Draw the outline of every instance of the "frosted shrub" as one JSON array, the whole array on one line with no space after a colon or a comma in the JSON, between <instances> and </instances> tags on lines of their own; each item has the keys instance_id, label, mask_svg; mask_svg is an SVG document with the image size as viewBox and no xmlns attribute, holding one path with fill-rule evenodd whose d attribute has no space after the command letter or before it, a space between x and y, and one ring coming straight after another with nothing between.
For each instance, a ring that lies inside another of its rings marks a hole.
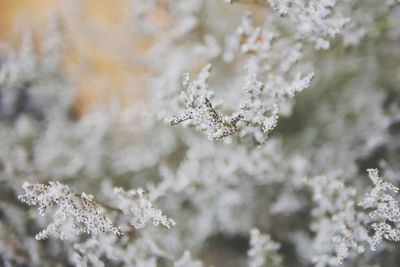
<instances>
[{"instance_id":1,"label":"frosted shrub","mask_svg":"<svg viewBox=\"0 0 400 267\"><path fill-rule=\"evenodd\" d=\"M117 31L123 38L114 41L88 25L92 16L83 16L87 5L80 3L65 3L44 29L26 29L16 49L0 50L0 266L52 267L57 266L218 267L345 266L356 267L397 266L400 213L398 198L400 149L399 30L400 12L397 1L273 0L127 0L109 5L125 4L121 28ZM113 62L110 74L115 73L109 92L124 92L122 97L107 97L106 103L83 106L87 91L103 84L87 69L100 67L110 51L114 52L129 77L128 88L120 88L120 77ZM79 60L68 58L80 46L71 30L88 39L97 41L89 46L101 58L100 62L79 54Z\"/></svg>"}]
</instances>

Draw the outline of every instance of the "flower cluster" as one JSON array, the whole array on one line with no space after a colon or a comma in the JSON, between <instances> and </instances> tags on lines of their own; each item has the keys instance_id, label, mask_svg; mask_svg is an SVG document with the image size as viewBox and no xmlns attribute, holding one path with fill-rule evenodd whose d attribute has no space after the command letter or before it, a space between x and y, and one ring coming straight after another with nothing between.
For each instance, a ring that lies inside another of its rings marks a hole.
<instances>
[{"instance_id":1,"label":"flower cluster","mask_svg":"<svg viewBox=\"0 0 400 267\"><path fill-rule=\"evenodd\" d=\"M400 34L398 28L400 13L395 1L275 0L233 0L229 1L201 0L129 0L103 4L126 12L117 31L122 38L115 40L98 30L91 16L82 16L88 10L103 6L74 3L60 13L47 30L35 29L24 34L19 50L8 51L5 45L0 51L0 266L131 266L146 267L169 266L289 267L310 266L324 267L345 265L351 267L397 266L399 253L393 248L400 239L398 194L400 152L400 103L398 67ZM87 107L88 91L102 86L103 76L112 76L112 85L104 93L111 101ZM17 198L24 180L25 193L19 195L22 202L39 207L40 217L32 221L32 214ZM380 167L390 183L381 178L375 168L368 171L374 187L368 191L368 180L361 174L364 169ZM85 44L94 40L95 61ZM31 234L43 229L36 239L50 238L45 242L36 242ZM193 127L196 131L186 128L165 126L165 117L169 124ZM43 184L54 176L60 181ZM112 72L106 66L111 58Z\"/></svg>"},{"instance_id":2,"label":"flower cluster","mask_svg":"<svg viewBox=\"0 0 400 267\"><path fill-rule=\"evenodd\" d=\"M367 230L363 224L364 214L357 211L356 194L356 190L351 187L346 187L342 181L336 178L325 176L314 177L310 182L313 190L313 200L317 205L312 211L315 222L311 225L311 229L316 233L313 243L315 251L314 261L317 266L335 266L341 264L346 259L354 256L365 251L363 242L369 239Z\"/></svg>"},{"instance_id":3,"label":"flower cluster","mask_svg":"<svg viewBox=\"0 0 400 267\"><path fill-rule=\"evenodd\" d=\"M341 32L346 25L350 23L350 19L339 15L333 15L337 1L335 0L323 0L325 1L317 0L308 1L300 0L267 0L271 7L282 17L287 16L291 22L295 25L296 32L301 38L308 39L315 43L315 47L318 49L329 49L330 44L327 38L332 38Z\"/></svg>"},{"instance_id":4,"label":"flower cluster","mask_svg":"<svg viewBox=\"0 0 400 267\"><path fill-rule=\"evenodd\" d=\"M242 19L235 35L231 36L228 50L225 55L230 61L235 49L240 48L240 52L249 56L245 64L247 72L243 89L244 96L237 110L228 115L224 114L219 107L218 103L213 103L212 99L215 94L209 87L208 81L211 71L211 63L202 69L197 79L190 81L188 74L183 84L188 88L180 95L185 107L182 114L172 116L166 119L171 126L187 121L200 132L205 132L209 139L221 139L239 132L243 136L250 133L254 134L256 140L260 143L264 142L269 132L276 127L280 108L284 107L295 94L302 91L310 86L314 76L314 72L309 72L303 75L297 73L293 79L291 70L301 57L301 43L293 43L283 38L279 38L273 31L269 31L253 26L250 13L247 13ZM265 75L266 79L259 79Z\"/></svg>"},{"instance_id":5,"label":"flower cluster","mask_svg":"<svg viewBox=\"0 0 400 267\"><path fill-rule=\"evenodd\" d=\"M271 240L270 236L268 235L261 234L258 229L252 229L250 232L250 248L248 252L249 258L250 256L249 267L258 267L267 266L276 267L281 266L282 260L280 256L277 252L281 245Z\"/></svg>"},{"instance_id":6,"label":"flower cluster","mask_svg":"<svg viewBox=\"0 0 400 267\"><path fill-rule=\"evenodd\" d=\"M374 186L363 199L360 203L360 206L367 210L371 221L369 223L374 232L372 239L370 240L371 250L376 250L376 246L382 242L383 238L391 241L400 242L400 231L399 227L400 219L400 207L399 202L395 199L395 195L399 192L399 188L390 183L385 181L380 177L377 169L368 169L369 177L373 183Z\"/></svg>"},{"instance_id":7,"label":"flower cluster","mask_svg":"<svg viewBox=\"0 0 400 267\"><path fill-rule=\"evenodd\" d=\"M39 205L39 214L43 216L49 208L56 206L56 210L53 217L54 221L43 230L35 236L37 240L45 239L50 235L55 235L62 239L70 238L83 232L90 234L99 234L109 232L113 233L117 235L122 235L121 231L113 225L112 221L104 215L104 211L98 204L93 201L93 196L83 193L78 197L71 191L69 187L57 182L51 182L47 185L43 184L33 184L25 183L23 187L26 193L18 198L29 205Z\"/></svg>"},{"instance_id":8,"label":"flower cluster","mask_svg":"<svg viewBox=\"0 0 400 267\"><path fill-rule=\"evenodd\" d=\"M234 134L247 127L260 127L264 133L267 133L275 127L277 123L278 105L266 106L260 99L264 86L262 82L258 81L256 73L249 70L245 92L249 95L249 99L242 103L239 111L229 115L225 115L214 106L211 102L212 93L207 87L207 79L211 70L211 65L207 65L201 72L198 79L191 82L188 87L187 94L181 95L185 103L186 109L182 115L175 115L167 119L169 124L174 125L190 119L192 125L194 125L198 131L205 132L210 140L220 139Z\"/></svg>"},{"instance_id":9,"label":"flower cluster","mask_svg":"<svg viewBox=\"0 0 400 267\"><path fill-rule=\"evenodd\" d=\"M140 189L126 191L121 188L115 188L114 191L117 196L118 200L118 205L124 214L129 215L131 219L129 223L138 229L143 228L148 222L152 222L156 226L160 225L160 224L168 228L175 225L175 222L171 219L163 215L162 211L155 206L150 200L144 190Z\"/></svg>"},{"instance_id":10,"label":"flower cluster","mask_svg":"<svg viewBox=\"0 0 400 267\"><path fill-rule=\"evenodd\" d=\"M374 185L374 187L365 195L360 203L357 203L357 190L352 187L344 185L343 181L331 177L323 176L314 177L310 182L313 190L313 197L317 207L313 209L313 214L315 221L311 229L317 233L314 239L314 245L317 255L314 259L317 266L336 266L342 263L347 258L355 257L359 254L365 253L365 243L369 243L372 251L375 251L377 246L385 239L396 242L400 241L400 232L398 228L398 224L400 216L400 207L398 202L393 195L398 193L398 188L380 178L377 169L368 169L368 174ZM372 229L373 235L369 234ZM331 242L326 242L326 240L331 240Z\"/></svg>"}]
</instances>

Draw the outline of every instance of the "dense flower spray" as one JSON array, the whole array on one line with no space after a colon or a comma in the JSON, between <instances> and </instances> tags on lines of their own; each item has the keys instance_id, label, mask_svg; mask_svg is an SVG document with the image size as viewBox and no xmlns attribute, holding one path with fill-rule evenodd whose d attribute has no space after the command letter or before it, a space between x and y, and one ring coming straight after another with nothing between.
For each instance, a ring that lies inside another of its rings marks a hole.
<instances>
[{"instance_id":1,"label":"dense flower spray","mask_svg":"<svg viewBox=\"0 0 400 267\"><path fill-rule=\"evenodd\" d=\"M127 0L131 6L124 19L129 26L124 34L130 45L122 48L115 42L103 41L123 55L124 67L143 70L139 79L143 96L133 105L111 100L109 105L95 106L80 115L76 110L78 92L72 78L85 74L66 70L63 59L68 52L69 38L61 14L55 15L37 39L30 31L23 32L19 49L0 52L0 266L131 266L220 267L363 266L395 266L399 255L396 242L400 241L400 208L398 199L400 147L399 32L400 9L398 1L272 0ZM98 36L83 26L84 34Z\"/></svg>"}]
</instances>

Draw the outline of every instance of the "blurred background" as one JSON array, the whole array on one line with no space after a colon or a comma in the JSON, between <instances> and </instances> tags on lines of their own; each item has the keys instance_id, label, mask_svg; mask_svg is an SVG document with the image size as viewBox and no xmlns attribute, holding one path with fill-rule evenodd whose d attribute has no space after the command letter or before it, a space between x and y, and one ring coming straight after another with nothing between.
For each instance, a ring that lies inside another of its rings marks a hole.
<instances>
[{"instance_id":1,"label":"blurred background","mask_svg":"<svg viewBox=\"0 0 400 267\"><path fill-rule=\"evenodd\" d=\"M94 103L106 102L113 98L119 98L120 101L130 105L143 94L144 88L139 79L147 72L140 64L134 65L134 56L143 52L151 46L151 41L141 35L131 35L132 28L129 16L133 7L131 2L122 0L112 1L56 1L48 0L41 1L19 0L15 1L0 1L1 50L5 51L20 46L22 35L28 31L32 33L37 48L42 41L43 31L54 17L62 21L62 27L63 37L67 45L63 60L62 69L70 74L77 91L76 108L78 113L84 112L86 108ZM163 14L154 14L154 20L163 23Z\"/></svg>"}]
</instances>

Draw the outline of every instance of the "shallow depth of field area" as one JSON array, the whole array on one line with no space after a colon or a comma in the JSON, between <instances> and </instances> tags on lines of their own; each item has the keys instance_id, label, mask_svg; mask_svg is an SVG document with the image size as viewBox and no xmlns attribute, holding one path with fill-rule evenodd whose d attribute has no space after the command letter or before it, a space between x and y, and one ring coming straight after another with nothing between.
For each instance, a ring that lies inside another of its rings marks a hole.
<instances>
[{"instance_id":1,"label":"shallow depth of field area","mask_svg":"<svg viewBox=\"0 0 400 267\"><path fill-rule=\"evenodd\" d=\"M40 0L0 0L0 267L312 267L400 267L400 52L400 2L396 0L151 0L80 0L62 1Z\"/></svg>"}]
</instances>

